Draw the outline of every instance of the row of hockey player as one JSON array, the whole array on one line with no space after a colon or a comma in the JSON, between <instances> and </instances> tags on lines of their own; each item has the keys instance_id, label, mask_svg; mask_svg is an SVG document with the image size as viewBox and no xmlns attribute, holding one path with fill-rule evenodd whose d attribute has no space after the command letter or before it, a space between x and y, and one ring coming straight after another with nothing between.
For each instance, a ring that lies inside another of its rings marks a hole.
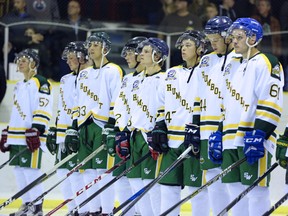
<instances>
[{"instance_id":1,"label":"row of hockey player","mask_svg":"<svg viewBox=\"0 0 288 216\"><path fill-rule=\"evenodd\" d=\"M248 160L192 199L192 215L210 215L210 210L216 215L269 168L276 144L275 130L281 117L283 98L283 69L276 57L259 51L257 47L263 36L262 26L252 18L239 18L233 23L229 17L218 16L207 21L204 32L193 30L185 31L178 39L175 46L181 50L183 64L164 71L162 66L169 53L169 48L165 42L157 38L135 37L128 41L120 54L127 62L129 68L136 71L123 77L123 71L120 66L110 62L107 57L112 46L109 37L105 32L94 33L84 42L76 41L68 44L63 52L62 58L66 60L72 72L61 78L56 127L50 127L47 137L46 146L51 153L56 155L56 163L73 152L77 152L77 156L57 170L57 174L61 177L103 144L107 147L82 167L79 172L75 172L62 184L63 198L70 199L77 191L123 159L128 160L125 166L110 174L68 204L69 212L84 200L136 161L150 152L151 156L105 191L77 211L79 215L105 215L113 211L115 198L122 203L150 182L173 163L187 148L192 146L191 152L185 161L162 178L126 215L133 215L137 212L144 216L159 215L181 199L181 189L185 186L192 193L223 170L245 156ZM52 114L52 106L51 85L47 80L37 74L38 56L33 50L25 50L16 56L18 70L24 74L25 80L17 83L14 93L13 107L9 127L2 132L0 147L2 152L10 151L10 158L28 146L29 151L12 161L19 190L41 175L40 169L42 150L45 150L45 133ZM270 208L269 183L270 177L263 180L232 209L232 215L260 215ZM277 143L276 159L280 161L280 165L287 169L288 145L288 137L286 129L284 135L280 137ZM41 185L34 188L22 196L24 206L43 193ZM10 215L42 215L42 201L25 213L21 210ZM180 207L174 209L171 215L180 215Z\"/></svg>"}]
</instances>

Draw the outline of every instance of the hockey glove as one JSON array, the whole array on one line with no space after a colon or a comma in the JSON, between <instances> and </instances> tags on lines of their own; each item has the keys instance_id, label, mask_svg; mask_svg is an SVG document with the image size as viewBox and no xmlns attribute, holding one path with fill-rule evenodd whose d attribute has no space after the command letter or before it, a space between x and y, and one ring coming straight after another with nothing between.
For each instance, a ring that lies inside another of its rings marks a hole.
<instances>
[{"instance_id":1,"label":"hockey glove","mask_svg":"<svg viewBox=\"0 0 288 216\"><path fill-rule=\"evenodd\" d=\"M1 152L5 153L6 152L10 150L10 146L8 146L10 145L6 146L7 140L8 131L7 129L3 129L1 134L0 147Z\"/></svg>"},{"instance_id":2,"label":"hockey glove","mask_svg":"<svg viewBox=\"0 0 288 216\"><path fill-rule=\"evenodd\" d=\"M30 128L25 131L26 142L28 147L31 152L33 152L39 148L41 144L40 141L40 132L35 128Z\"/></svg>"},{"instance_id":3,"label":"hockey glove","mask_svg":"<svg viewBox=\"0 0 288 216\"><path fill-rule=\"evenodd\" d=\"M185 134L184 143L183 143L186 149L192 146L192 148L190 152L188 154L191 156L193 156L199 159L200 157L200 128L198 125L192 124L186 124L185 129Z\"/></svg>"},{"instance_id":4,"label":"hockey glove","mask_svg":"<svg viewBox=\"0 0 288 216\"><path fill-rule=\"evenodd\" d=\"M217 164L221 164L222 162L222 132L218 131L214 132L209 136L208 145L209 143L209 149L208 151L210 160L214 163Z\"/></svg>"},{"instance_id":5,"label":"hockey glove","mask_svg":"<svg viewBox=\"0 0 288 216\"><path fill-rule=\"evenodd\" d=\"M116 133L115 129L111 131L109 131L109 132L106 138L107 138L106 142L107 148L107 152L108 152L110 156L114 157L116 153L116 147L115 140L115 136L117 132Z\"/></svg>"},{"instance_id":6,"label":"hockey glove","mask_svg":"<svg viewBox=\"0 0 288 216\"><path fill-rule=\"evenodd\" d=\"M50 127L48 131L46 142L46 145L50 153L53 155L55 154L57 150L56 139L56 134L57 130L56 127Z\"/></svg>"},{"instance_id":7,"label":"hockey glove","mask_svg":"<svg viewBox=\"0 0 288 216\"><path fill-rule=\"evenodd\" d=\"M152 140L153 138L152 139L152 134L153 133L149 132L147 134L147 140L149 148L150 154L151 152L151 157L155 160L157 160L159 156L161 151L160 152L158 151L159 149L157 150L153 149L152 145L153 146L154 145Z\"/></svg>"},{"instance_id":8,"label":"hockey glove","mask_svg":"<svg viewBox=\"0 0 288 216\"><path fill-rule=\"evenodd\" d=\"M164 128L159 127L161 126L156 125L152 131L151 133L152 137L152 142L148 142L150 148L151 148L156 151L160 153L167 152L169 150L168 143L167 131L166 127Z\"/></svg>"},{"instance_id":9,"label":"hockey glove","mask_svg":"<svg viewBox=\"0 0 288 216\"><path fill-rule=\"evenodd\" d=\"M66 134L64 144L65 142L65 146L68 153L70 154L74 152L76 153L79 149L80 145L78 132L75 128L71 127L68 127L65 133Z\"/></svg>"},{"instance_id":10,"label":"hockey glove","mask_svg":"<svg viewBox=\"0 0 288 216\"><path fill-rule=\"evenodd\" d=\"M114 126L110 124L106 124L102 130L102 143L103 145L107 145L107 137L109 134L110 133L114 131Z\"/></svg>"},{"instance_id":11,"label":"hockey glove","mask_svg":"<svg viewBox=\"0 0 288 216\"><path fill-rule=\"evenodd\" d=\"M123 132L117 132L115 136L115 139L116 151L118 155L121 159L126 159L130 157L130 134L131 133L122 131Z\"/></svg>"},{"instance_id":12,"label":"hockey glove","mask_svg":"<svg viewBox=\"0 0 288 216\"><path fill-rule=\"evenodd\" d=\"M284 135L280 135L280 137L277 141L276 154L276 160L280 161L279 162L279 165L285 169L287 168L288 158L286 155L288 144L288 137Z\"/></svg>"},{"instance_id":13,"label":"hockey glove","mask_svg":"<svg viewBox=\"0 0 288 216\"><path fill-rule=\"evenodd\" d=\"M247 162L251 165L258 161L259 159L263 157L265 153L264 144L266 134L264 131L260 130L256 129L258 130L249 131L248 130L244 136L244 152L246 159L247 157Z\"/></svg>"}]
</instances>

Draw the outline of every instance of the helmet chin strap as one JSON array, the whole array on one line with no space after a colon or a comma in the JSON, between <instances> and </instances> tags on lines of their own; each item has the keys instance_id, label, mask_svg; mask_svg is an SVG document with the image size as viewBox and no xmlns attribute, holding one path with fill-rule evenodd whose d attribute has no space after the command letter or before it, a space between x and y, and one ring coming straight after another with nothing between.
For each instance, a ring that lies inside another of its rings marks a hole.
<instances>
[{"instance_id":1,"label":"helmet chin strap","mask_svg":"<svg viewBox=\"0 0 288 216\"><path fill-rule=\"evenodd\" d=\"M249 59L251 54L251 50L254 46L255 47L260 43L261 39L252 45L250 45L248 41L249 41L250 37L247 37L246 40L246 44L248 47L247 58L247 62L245 67L243 71L243 75L245 74L247 66L248 66Z\"/></svg>"}]
</instances>

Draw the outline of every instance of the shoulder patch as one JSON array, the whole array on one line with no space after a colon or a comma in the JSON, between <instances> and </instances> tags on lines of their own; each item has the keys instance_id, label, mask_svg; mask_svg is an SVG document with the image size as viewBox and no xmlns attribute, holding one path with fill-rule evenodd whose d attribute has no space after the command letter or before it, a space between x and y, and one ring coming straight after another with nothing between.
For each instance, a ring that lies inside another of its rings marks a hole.
<instances>
[{"instance_id":1,"label":"shoulder patch","mask_svg":"<svg viewBox=\"0 0 288 216\"><path fill-rule=\"evenodd\" d=\"M37 75L34 76L34 78L36 78L38 80L39 84L39 92L46 94L50 94L51 92L51 86L49 82L46 78L42 76L37 74Z\"/></svg>"},{"instance_id":2,"label":"shoulder patch","mask_svg":"<svg viewBox=\"0 0 288 216\"><path fill-rule=\"evenodd\" d=\"M208 61L209 63L209 56L204 56L201 60L200 65L199 63L199 68L206 67L210 66L209 65Z\"/></svg>"},{"instance_id":3,"label":"shoulder patch","mask_svg":"<svg viewBox=\"0 0 288 216\"><path fill-rule=\"evenodd\" d=\"M281 80L281 75L280 77L281 70L281 66L277 57L271 54L268 53L262 54L267 58L269 63L270 63L271 69L271 77L273 77L277 79Z\"/></svg>"},{"instance_id":4,"label":"shoulder patch","mask_svg":"<svg viewBox=\"0 0 288 216\"><path fill-rule=\"evenodd\" d=\"M167 71L167 76L165 80L167 81L168 80L175 80L176 78L176 70L172 69L172 70Z\"/></svg>"}]
</instances>

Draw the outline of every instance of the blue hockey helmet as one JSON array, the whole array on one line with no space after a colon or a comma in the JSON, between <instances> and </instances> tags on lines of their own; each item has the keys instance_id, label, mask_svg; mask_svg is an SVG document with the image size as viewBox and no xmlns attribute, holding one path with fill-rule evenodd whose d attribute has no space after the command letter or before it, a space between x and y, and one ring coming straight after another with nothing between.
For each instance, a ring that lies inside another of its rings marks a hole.
<instances>
[{"instance_id":1,"label":"blue hockey helmet","mask_svg":"<svg viewBox=\"0 0 288 216\"><path fill-rule=\"evenodd\" d=\"M124 46L121 52L121 57L125 58L126 56L126 52L131 50L132 51L136 53L137 54L138 54L137 49L138 45L145 40L147 40L147 38L142 36L138 36L136 37L135 37L127 41L127 42Z\"/></svg>"},{"instance_id":2,"label":"blue hockey helmet","mask_svg":"<svg viewBox=\"0 0 288 216\"><path fill-rule=\"evenodd\" d=\"M82 58L85 60L88 60L88 52L86 47L85 46L85 42L83 41L76 41L68 43L64 50L62 54L62 58L63 60L67 60L68 54L71 53L75 53L77 58L79 59Z\"/></svg>"},{"instance_id":3,"label":"blue hockey helmet","mask_svg":"<svg viewBox=\"0 0 288 216\"><path fill-rule=\"evenodd\" d=\"M229 34L232 34L233 30L238 29L244 30L247 37L251 37L255 35L256 37L256 43L259 43L263 37L263 30L261 24L256 20L252 18L238 18L231 26L228 31Z\"/></svg>"},{"instance_id":4,"label":"blue hockey helmet","mask_svg":"<svg viewBox=\"0 0 288 216\"><path fill-rule=\"evenodd\" d=\"M152 47L152 48L162 59L164 61L166 60L169 54L169 48L166 42L161 39L152 37L149 38L143 41L139 44L137 48L137 52L140 53L140 52L143 48L143 47L148 45Z\"/></svg>"},{"instance_id":5,"label":"blue hockey helmet","mask_svg":"<svg viewBox=\"0 0 288 216\"><path fill-rule=\"evenodd\" d=\"M208 20L205 26L204 33L207 34L219 34L223 37L225 37L229 28L232 24L233 23L231 19L229 17L225 16L216 16Z\"/></svg>"}]
</instances>

